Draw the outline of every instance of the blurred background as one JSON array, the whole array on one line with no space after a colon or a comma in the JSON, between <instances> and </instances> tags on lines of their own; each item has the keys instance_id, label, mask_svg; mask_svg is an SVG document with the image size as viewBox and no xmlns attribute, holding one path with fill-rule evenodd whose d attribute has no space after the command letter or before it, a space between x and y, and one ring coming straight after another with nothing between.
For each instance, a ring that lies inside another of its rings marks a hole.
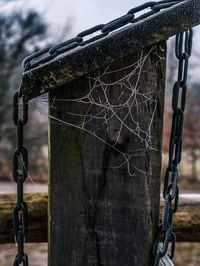
<instances>
[{"instance_id":1,"label":"blurred background","mask_svg":"<svg viewBox=\"0 0 200 266\"><path fill-rule=\"evenodd\" d=\"M12 96L14 91L18 89L23 71L21 64L22 60L29 54L49 45L71 38L81 31L100 23L105 23L124 14L132 7L147 2L142 0L137 0L133 1L127 0L122 1L118 0L84 1L45 0L41 1L37 0L0 0L0 114L0 192L16 192L16 185L12 179L12 153L16 145L16 129L13 125L12 120ZM189 90L186 110L185 115L183 145L184 150L182 162L179 168L179 178L181 181L179 185L182 193L199 193L200 189L200 88L200 77L199 73L200 59L200 49L198 46L198 38L200 34L200 30L197 26L194 31L194 41L193 52L190 63L188 84ZM25 145L29 151L29 176L25 183L25 192L36 191L47 191L48 165L47 159L48 155L48 136L48 98L45 96L38 99L34 99L30 103L29 122L25 130ZM167 156L171 122L171 95L173 84L176 79L177 69L177 63L174 53L175 40L172 37L168 42L167 75L166 86L166 99L164 133L163 148L163 173L167 166L168 154ZM174 261L176 266L182 265L192 266L200 265L200 243L182 243L177 245L176 257ZM25 248L29 256L30 266L37 266L47 265L47 243L38 244L26 244ZM11 266L16 253L16 249L15 245L0 245L0 265L5 266Z\"/></svg>"}]
</instances>

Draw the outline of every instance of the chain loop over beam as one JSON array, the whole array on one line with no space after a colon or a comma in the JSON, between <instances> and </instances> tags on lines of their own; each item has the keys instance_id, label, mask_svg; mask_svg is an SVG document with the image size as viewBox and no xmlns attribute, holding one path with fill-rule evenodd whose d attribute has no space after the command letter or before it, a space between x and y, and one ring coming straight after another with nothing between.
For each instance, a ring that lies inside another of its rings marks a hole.
<instances>
[{"instance_id":1,"label":"chain loop over beam","mask_svg":"<svg viewBox=\"0 0 200 266\"><path fill-rule=\"evenodd\" d=\"M163 1L156 2L154 1L143 4L130 10L124 15L114 20L104 24L97 25L84 31L80 33L75 37L64 42L59 43L51 47L47 47L25 58L23 62L23 66L26 71L30 70L36 67L46 63L54 59L59 55L76 48L81 47L94 42L106 36L115 30L119 29L129 24L133 24L161 11L162 10L170 7L181 2L183 2L186 0L161 0ZM151 10L143 14L139 14L136 18L136 14L150 8ZM89 35L98 33L97 34L97 35L92 37Z\"/></svg>"},{"instance_id":2,"label":"chain loop over beam","mask_svg":"<svg viewBox=\"0 0 200 266\"><path fill-rule=\"evenodd\" d=\"M167 252L170 239L172 242L170 259L174 257L176 236L173 230L173 215L176 211L178 206L179 190L177 185L178 177L177 165L181 162L182 146L182 135L184 115L186 100L187 84L188 60L191 54L192 46L192 29L184 33L178 34L176 38L176 55L179 62L178 79L173 88L172 108L174 112L172 122L172 126L169 149L169 160L168 167L166 171L163 195L165 202L163 217L162 222L159 226L153 251L155 258L155 266L159 264L160 258L164 256ZM66 52L93 42L102 38L108 35L113 31L132 23L143 20L148 17L185 0L165 0L158 2L149 2L132 9L126 14L106 24L101 24L79 33L76 37L56 45L47 47L27 57L23 62L24 70L27 71L39 66L50 61L60 55ZM13 121L17 128L17 147L13 154L13 178L17 185L17 200L13 212L13 223L14 233L18 247L18 251L13 265L16 266L21 264L28 266L28 258L24 251L24 241L28 223L28 217L27 206L23 199L23 182L27 179L28 163L27 149L23 145L23 128L28 120L28 102L22 102L22 116L20 119L19 110L19 99L23 96L21 90L13 95ZM165 235L162 249L158 248L160 240L160 236L163 231ZM146 9L150 7L150 11L136 16L137 13ZM19 163L21 159L22 166L19 170ZM91 37L90 34L98 34L95 36Z\"/></svg>"}]
</instances>

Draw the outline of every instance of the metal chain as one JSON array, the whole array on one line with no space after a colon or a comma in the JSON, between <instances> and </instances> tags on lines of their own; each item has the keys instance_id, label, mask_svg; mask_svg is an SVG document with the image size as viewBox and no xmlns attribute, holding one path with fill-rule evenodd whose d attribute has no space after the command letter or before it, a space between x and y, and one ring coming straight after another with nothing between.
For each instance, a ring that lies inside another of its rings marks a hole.
<instances>
[{"instance_id":1,"label":"metal chain","mask_svg":"<svg viewBox=\"0 0 200 266\"><path fill-rule=\"evenodd\" d=\"M173 230L173 216L176 212L178 207L179 195L179 189L177 184L178 180L178 172L177 165L181 162L182 148L182 137L184 114L185 106L186 102L187 84L188 60L191 55L192 47L192 37L193 33L192 29L191 29L183 33L176 34L176 41L175 50L176 56L179 61L178 72L178 77L173 87L172 100L172 105L173 113L171 133L169 147L169 160L165 175L164 184L163 194L164 202L164 206L162 220L161 224L159 226L155 242L154 244L153 253L155 257L155 261L154 266L159 265L160 258L164 256L167 252L170 239L172 243L171 248L170 260L174 257L175 252L176 236ZM159 248L160 237L163 232L164 236L163 247Z\"/></svg>"},{"instance_id":2,"label":"metal chain","mask_svg":"<svg viewBox=\"0 0 200 266\"><path fill-rule=\"evenodd\" d=\"M19 117L20 111L19 109L20 99L22 96L20 91L16 91L13 97L13 121L17 129L17 147L13 154L13 178L17 185L17 201L15 204L13 211L13 224L14 234L18 249L17 255L16 255L13 266L17 266L23 263L23 266L28 266L28 259L27 254L24 253L24 241L28 223L28 218L27 205L23 199L23 183L27 177L28 165L28 154L26 149L23 145L23 126L27 123L28 119L28 102L22 102L23 109L21 118ZM21 165L21 169L20 171L19 162Z\"/></svg>"},{"instance_id":3,"label":"metal chain","mask_svg":"<svg viewBox=\"0 0 200 266\"><path fill-rule=\"evenodd\" d=\"M106 24L101 24L84 31L80 33L75 37L71 39L52 46L47 47L25 58L23 62L23 66L25 71L29 70L46 63L57 57L59 55L69 51L78 47L81 47L100 39L106 36L113 31L122 27L128 24L132 23L132 24L142 20L156 13L157 13L163 9L168 8L179 3L187 0L163 0L158 2L148 2L132 9L128 11L128 13ZM152 10L136 17L135 14L144 10L148 8ZM96 33L98 34L96 36L87 38L90 34Z\"/></svg>"},{"instance_id":4,"label":"metal chain","mask_svg":"<svg viewBox=\"0 0 200 266\"><path fill-rule=\"evenodd\" d=\"M158 265L160 258L164 256L167 252L170 239L172 240L172 245L170 258L173 258L174 254L176 237L172 229L173 223L173 214L177 211L179 192L177 184L178 176L177 164L180 162L182 149L182 138L183 116L185 107L187 84L186 86L188 66L188 59L191 55L192 41L192 30L185 33L185 46L183 52L183 33L178 34L176 38L176 55L179 60L178 81L174 84L172 106L174 111L172 125L169 154L169 165L166 171L163 196L165 200L164 212L162 222L159 227L153 251L155 258L155 262L154 266ZM76 37L52 46L47 47L25 58L23 62L24 70L27 71L46 63L60 55L78 47L81 47L100 39L108 35L113 31L131 23L140 21L164 9L187 0L163 0L159 2L149 2L129 10L127 14L116 19L106 24L101 24L79 33ZM23 199L23 183L27 177L28 165L28 156L26 148L23 145L23 128L28 119L28 102L22 102L23 109L21 118L19 118L19 103L23 93L19 91L14 94L13 101L13 121L17 128L17 147L13 154L13 178L17 185L17 201L14 207L13 214L13 223L14 233L18 249L13 265L17 266L22 263L24 266L28 266L28 258L24 251L24 241L27 229L28 221L28 217L27 206ZM162 249L158 249L161 232L165 232L165 236ZM135 14L148 8L152 9L136 18ZM179 92L182 88L181 101L181 105L179 108ZM97 32L101 32L92 38L88 36ZM21 171L19 168L19 163L21 159ZM168 185L170 176L172 181Z\"/></svg>"}]
</instances>

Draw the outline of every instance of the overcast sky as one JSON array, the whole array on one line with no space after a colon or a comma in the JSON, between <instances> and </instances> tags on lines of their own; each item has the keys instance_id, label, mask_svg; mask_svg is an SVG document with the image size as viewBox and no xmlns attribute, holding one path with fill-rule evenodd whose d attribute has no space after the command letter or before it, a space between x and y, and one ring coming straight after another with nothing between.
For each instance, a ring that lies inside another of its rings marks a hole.
<instances>
[{"instance_id":1,"label":"overcast sky","mask_svg":"<svg viewBox=\"0 0 200 266\"><path fill-rule=\"evenodd\" d=\"M24 10L31 8L37 10L42 14L45 19L45 21L49 24L51 29L56 30L59 28L62 29L63 26L69 18L73 23L73 27L71 35L75 35L81 31L93 26L97 24L105 23L110 21L122 15L126 14L128 10L143 3L148 2L148 0L10 0L8 3L8 0L0 0L6 2L6 9L11 10L15 9Z\"/></svg>"},{"instance_id":2,"label":"overcast sky","mask_svg":"<svg viewBox=\"0 0 200 266\"><path fill-rule=\"evenodd\" d=\"M33 8L41 12L44 16L47 22L61 28L63 24L68 20L66 19L70 17L74 18L73 35L80 31L99 23L105 23L121 15L124 15L129 9L148 1L144 0L95 0L34 0L17 0L19 1L9 2L9 9L15 8L16 9L24 10L28 8Z\"/></svg>"},{"instance_id":3,"label":"overcast sky","mask_svg":"<svg viewBox=\"0 0 200 266\"><path fill-rule=\"evenodd\" d=\"M27 9L34 9L40 12L49 26L52 34L54 37L54 33L58 37L62 31L63 27L69 19L73 22L72 30L69 36L67 36L67 39L76 36L79 32L95 25L108 22L122 15L126 14L128 10L143 3L147 2L147 0L65 0L10 0L10 2L7 0L0 0L6 2L6 10L18 10L24 11ZM200 58L199 37L200 28L198 25L198 34L195 34L195 39L193 43L193 50L195 50L195 54L193 51L193 57L191 61L193 62ZM195 77L200 77L197 73L199 71L197 67L195 73L196 71ZM66 36L63 38L66 39Z\"/></svg>"}]
</instances>

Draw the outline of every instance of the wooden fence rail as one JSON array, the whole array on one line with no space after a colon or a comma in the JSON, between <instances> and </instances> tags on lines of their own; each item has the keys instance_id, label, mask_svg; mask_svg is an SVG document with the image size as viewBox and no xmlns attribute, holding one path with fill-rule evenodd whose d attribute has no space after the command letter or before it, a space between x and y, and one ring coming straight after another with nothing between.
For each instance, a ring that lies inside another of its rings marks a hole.
<instances>
[{"instance_id":1,"label":"wooden fence rail","mask_svg":"<svg viewBox=\"0 0 200 266\"><path fill-rule=\"evenodd\" d=\"M134 24L129 27L125 27L123 30L114 32L111 38L105 38L87 46L82 49L76 50L66 54L57 60L53 60L49 63L38 67L30 71L25 72L23 76L21 85L24 92L23 96L25 100L29 100L46 92L52 91L61 86L65 85L73 80L104 67L118 59L127 56L139 49L155 44L167 39L181 31L186 30L199 24L200 22L200 0L188 0L155 15L139 23Z\"/></svg>"},{"instance_id":2,"label":"wooden fence rail","mask_svg":"<svg viewBox=\"0 0 200 266\"><path fill-rule=\"evenodd\" d=\"M177 235L177 242L200 242L200 200L188 199L181 199L180 202L179 209L174 218L174 228ZM27 232L26 242L47 242L47 215L48 193L25 193L25 200L29 205L29 216L30 220L28 234ZM0 193L0 244L10 243L14 242L12 230L12 209L16 200L16 193ZM163 208L163 201L161 201L161 205Z\"/></svg>"}]
</instances>

